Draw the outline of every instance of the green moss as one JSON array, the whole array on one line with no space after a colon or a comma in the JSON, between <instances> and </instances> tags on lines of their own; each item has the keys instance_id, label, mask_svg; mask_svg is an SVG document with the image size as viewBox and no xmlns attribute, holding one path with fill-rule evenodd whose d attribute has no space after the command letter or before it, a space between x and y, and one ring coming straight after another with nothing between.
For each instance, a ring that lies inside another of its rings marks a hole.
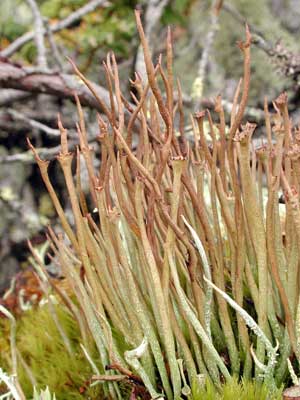
<instances>
[{"instance_id":1,"label":"green moss","mask_svg":"<svg viewBox=\"0 0 300 400\"><path fill-rule=\"evenodd\" d=\"M227 383L222 387L221 392L218 392L216 388L212 384L208 383L205 386L201 387L197 384L192 386L192 394L189 400L230 400L234 399L245 400L282 400L282 389L279 389L272 393L270 391L266 386L259 383L255 381L242 381L240 384L236 379L232 379L232 381Z\"/></svg>"},{"instance_id":2,"label":"green moss","mask_svg":"<svg viewBox=\"0 0 300 400\"><path fill-rule=\"evenodd\" d=\"M86 383L93 373L88 362L82 352L79 344L81 340L80 333L77 324L69 313L61 306L56 306L56 312L60 322L71 343L73 353L73 357L68 353L47 306L48 305L26 312L17 322L17 347L23 358L29 367L37 383L37 389L44 389L47 385L51 393L55 393L57 399L72 400L87 398L93 399L104 398L101 394L101 384L92 388ZM2 321L1 324L2 337L1 342L1 364L10 372L10 367L8 364L10 353L8 341L9 333L9 328L6 322ZM21 386L27 398L31 398L33 394L33 389L32 384L24 367L18 362L18 373ZM93 360L97 363L95 354L92 353Z\"/></svg>"}]
</instances>

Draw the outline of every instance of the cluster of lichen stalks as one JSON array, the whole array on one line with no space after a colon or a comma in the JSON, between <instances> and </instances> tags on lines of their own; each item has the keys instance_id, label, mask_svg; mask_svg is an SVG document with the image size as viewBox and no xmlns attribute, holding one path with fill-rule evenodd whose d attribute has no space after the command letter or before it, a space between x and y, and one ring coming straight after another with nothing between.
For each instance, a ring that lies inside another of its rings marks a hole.
<instances>
[{"instance_id":1,"label":"cluster of lichen stalks","mask_svg":"<svg viewBox=\"0 0 300 400\"><path fill-rule=\"evenodd\" d=\"M57 289L79 323L83 342L88 350L89 336L95 340L102 366L98 379L103 381L106 394L114 398L122 398L117 382L123 379L157 399L162 393L168 400L188 396L192 387L205 378L217 385L236 376L255 377L271 384L281 384L286 375L288 358L293 354L299 359L299 298L300 216L298 195L300 180L300 133L292 131L285 94L280 95L274 103L275 114L271 116L265 105L266 145L254 150L250 140L256 125L248 123L241 126L248 96L250 77L250 32L246 28L246 41L239 44L244 60L244 76L237 88L230 119L227 127L220 97L216 100L215 112L218 123L214 123L208 111L196 113L192 122L194 137L192 142L186 139L182 97L179 83L174 84L172 68L172 48L170 31L167 38L166 72L160 62L153 66L138 12L136 12L137 26L144 52L148 81L143 83L138 75L133 83L136 95L132 94L134 107L121 94L116 62L113 55L108 56L105 69L111 103L109 108L97 95L92 84L73 66L76 73L94 94L103 110L103 116L98 115L101 162L100 171L95 170L80 102L76 96L79 119L78 130L80 144L76 154L69 153L67 133L59 119L61 151L57 158L63 171L75 222L73 227L67 219L47 172L48 162L41 160L31 144L44 181L60 219L64 235L49 231L53 259L59 263L76 299ZM88 173L91 205L90 212L81 187L80 163L83 158ZM36 263L44 270L43 262L33 248ZM286 205L279 205L278 197L283 189ZM90 215L94 208L99 216L99 223ZM77 165L75 177L72 171L72 162L75 157ZM204 129L208 118L208 134Z\"/></svg>"}]
</instances>

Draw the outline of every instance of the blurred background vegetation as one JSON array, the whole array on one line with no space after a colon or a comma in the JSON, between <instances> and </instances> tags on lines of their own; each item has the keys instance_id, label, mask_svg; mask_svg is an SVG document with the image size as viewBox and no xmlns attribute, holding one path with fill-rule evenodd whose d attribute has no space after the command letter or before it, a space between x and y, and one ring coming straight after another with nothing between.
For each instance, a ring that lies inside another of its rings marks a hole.
<instances>
[{"instance_id":1,"label":"blurred background vegetation","mask_svg":"<svg viewBox=\"0 0 300 400\"><path fill-rule=\"evenodd\" d=\"M198 0L165 0L157 1L113 0L103 2L67 27L53 34L58 59L55 55L49 39L45 39L49 77L58 74L72 74L72 69L65 57L71 57L82 72L100 86L105 85L105 76L102 64L108 51L114 51L119 65L122 87L130 101L130 82L138 65L139 42L134 20L133 9L138 6L144 10L144 22L155 60L165 52L165 41L167 26L172 26L174 46L174 66L176 75L181 81L188 125L188 114L196 109L210 107L219 92L230 103L242 72L242 58L235 42L244 38L244 21L248 22L256 39L252 52L252 81L249 103L249 118L261 125L261 108L266 95L271 106L274 98L283 90L288 91L291 116L296 124L300 118L298 110L299 96L298 76L300 37L300 10L298 0L234 0L226 1ZM66 97L26 92L24 97L14 97L15 93L1 76L0 70L0 262L0 292L4 291L8 284L8 278L27 265L28 252L26 241L30 237L35 244L43 243L45 226L50 222L55 225L55 215L32 158L27 152L26 135L39 148L51 148L58 145L58 137L48 133L57 130L56 120L58 112L62 114L64 123L71 133L75 131L76 118L74 104ZM28 0L1 0L0 5L0 55L2 63L2 73L9 64L24 68L37 68L37 48L35 40L30 40L7 57L4 53L14 41L35 28L35 20ZM63 20L92 1L82 0L35 0L46 27ZM91 144L97 135L96 114L94 108L86 106L85 110ZM54 162L50 170L53 181L58 189L63 185ZM215 20L213 10L217 3L222 8ZM69 207L65 194L61 192L65 207ZM210 49L208 45L210 33L212 41ZM197 78L201 74L200 87ZM45 152L49 159L54 157Z\"/></svg>"}]
</instances>

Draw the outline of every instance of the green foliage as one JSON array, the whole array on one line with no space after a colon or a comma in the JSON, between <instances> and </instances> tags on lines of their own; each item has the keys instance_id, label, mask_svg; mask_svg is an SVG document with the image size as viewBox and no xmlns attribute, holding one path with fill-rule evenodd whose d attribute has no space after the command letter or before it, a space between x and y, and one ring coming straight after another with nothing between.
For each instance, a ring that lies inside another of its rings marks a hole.
<instances>
[{"instance_id":1,"label":"green foliage","mask_svg":"<svg viewBox=\"0 0 300 400\"><path fill-rule=\"evenodd\" d=\"M188 22L186 17L188 14L189 9L194 1L192 0L177 0L170 2L166 7L162 16L162 23L166 25L173 24L178 24L183 26L187 24Z\"/></svg>"},{"instance_id":2,"label":"green foliage","mask_svg":"<svg viewBox=\"0 0 300 400\"><path fill-rule=\"evenodd\" d=\"M34 63L35 60L37 55L37 50L35 45L34 42L27 42L20 50L20 54L26 61L30 63Z\"/></svg>"},{"instance_id":3,"label":"green foliage","mask_svg":"<svg viewBox=\"0 0 300 400\"><path fill-rule=\"evenodd\" d=\"M64 14L65 10L64 12L65 9L62 4L62 1L60 0L48 0L42 3L41 10L42 14L46 16L51 19L59 17ZM68 8L67 11L68 12L69 12Z\"/></svg>"},{"instance_id":4,"label":"green foliage","mask_svg":"<svg viewBox=\"0 0 300 400\"><path fill-rule=\"evenodd\" d=\"M82 399L81 389L90 399L97 399L101 392L101 385L90 388L87 382L93 372L80 347L80 332L76 323L72 317L63 306L56 306L55 308L59 321L71 343L74 356L70 356L66 349L62 338L50 313L47 305L26 312L17 322L17 348L31 371L37 383L36 388L39 391L48 386L51 393L55 393L57 399L71 400ZM27 370L19 360L18 365L18 375L21 386L27 398L33 397L33 387L26 370ZM1 349L1 364L9 368L7 361L5 362L9 357L9 346L8 342L9 328L5 322L1 323L2 338Z\"/></svg>"},{"instance_id":5,"label":"green foliage","mask_svg":"<svg viewBox=\"0 0 300 400\"><path fill-rule=\"evenodd\" d=\"M111 2L110 6L103 9L99 8L87 15L76 25L58 34L65 46L78 49L80 53L85 53L87 56L91 50L101 48L102 51L114 50L119 56L127 56L129 51L128 44L133 37L135 30L134 20L132 10L136 6L136 1L119 1ZM42 5L41 10L43 15L51 19L62 19L78 8L84 5L86 1L78 0L47 0ZM76 33L76 44L73 40L75 31Z\"/></svg>"},{"instance_id":6,"label":"green foliage","mask_svg":"<svg viewBox=\"0 0 300 400\"><path fill-rule=\"evenodd\" d=\"M21 35L27 31L28 16L26 14L26 6L19 1L13 0L2 0L0 3L0 48L8 44L4 41L12 41L16 39Z\"/></svg>"},{"instance_id":7,"label":"green foliage","mask_svg":"<svg viewBox=\"0 0 300 400\"><path fill-rule=\"evenodd\" d=\"M281 400L282 396L282 389L278 389L271 393L268 387L259 383L255 381L243 381L239 383L236 379L232 379L231 381L222 386L220 392L208 381L205 386L200 387L197 383L192 385L192 394L189 400L230 400L234 399L245 400Z\"/></svg>"},{"instance_id":8,"label":"green foliage","mask_svg":"<svg viewBox=\"0 0 300 400\"><path fill-rule=\"evenodd\" d=\"M13 18L11 17L10 17L5 21L1 19L0 21L2 30L1 34L7 38L8 40L12 41L16 39L20 36L25 33L26 29L26 26L22 24L16 24Z\"/></svg>"}]
</instances>

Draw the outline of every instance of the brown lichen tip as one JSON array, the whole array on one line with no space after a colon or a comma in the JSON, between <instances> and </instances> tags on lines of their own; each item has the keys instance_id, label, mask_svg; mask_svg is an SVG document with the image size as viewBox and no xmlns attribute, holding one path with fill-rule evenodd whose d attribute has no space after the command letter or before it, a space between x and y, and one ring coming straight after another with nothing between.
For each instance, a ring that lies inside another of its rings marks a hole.
<instances>
[{"instance_id":1,"label":"brown lichen tip","mask_svg":"<svg viewBox=\"0 0 300 400\"><path fill-rule=\"evenodd\" d=\"M58 114L57 119L58 123L58 127L60 131L61 135L61 154L62 156L70 154L68 148L67 130L63 127L61 119L60 114Z\"/></svg>"},{"instance_id":2,"label":"brown lichen tip","mask_svg":"<svg viewBox=\"0 0 300 400\"><path fill-rule=\"evenodd\" d=\"M214 111L218 113L220 113L222 109L222 99L221 95L218 95L215 100L215 104Z\"/></svg>"},{"instance_id":3,"label":"brown lichen tip","mask_svg":"<svg viewBox=\"0 0 300 400\"><path fill-rule=\"evenodd\" d=\"M268 145L263 145L255 149L256 154L258 158L262 161L264 161L270 156L270 152L267 146Z\"/></svg>"},{"instance_id":4,"label":"brown lichen tip","mask_svg":"<svg viewBox=\"0 0 300 400\"><path fill-rule=\"evenodd\" d=\"M289 203L294 204L298 206L298 200L299 194L295 186L293 185L291 185L289 189L285 190L284 193L285 200Z\"/></svg>"},{"instance_id":5,"label":"brown lichen tip","mask_svg":"<svg viewBox=\"0 0 300 400\"><path fill-rule=\"evenodd\" d=\"M46 160L42 160L37 152L35 148L32 144L29 138L30 137L26 137L26 139L28 146L33 153L35 159L38 165L42 172L47 170L48 166L50 162Z\"/></svg>"},{"instance_id":6,"label":"brown lichen tip","mask_svg":"<svg viewBox=\"0 0 300 400\"><path fill-rule=\"evenodd\" d=\"M174 156L170 157L170 160L173 161L185 161L186 159L186 157L182 156Z\"/></svg>"},{"instance_id":7,"label":"brown lichen tip","mask_svg":"<svg viewBox=\"0 0 300 400\"><path fill-rule=\"evenodd\" d=\"M254 131L256 128L257 124L248 122L244 125L242 125L242 129L239 133L239 131L236 132L235 138L234 136L234 141L237 141L243 143L250 140Z\"/></svg>"},{"instance_id":8,"label":"brown lichen tip","mask_svg":"<svg viewBox=\"0 0 300 400\"><path fill-rule=\"evenodd\" d=\"M103 191L104 187L103 185L95 185L94 188L96 192L100 192Z\"/></svg>"},{"instance_id":9,"label":"brown lichen tip","mask_svg":"<svg viewBox=\"0 0 300 400\"><path fill-rule=\"evenodd\" d=\"M296 161L300 156L300 145L298 144L293 144L289 149L286 154L291 160Z\"/></svg>"},{"instance_id":10,"label":"brown lichen tip","mask_svg":"<svg viewBox=\"0 0 300 400\"><path fill-rule=\"evenodd\" d=\"M74 91L76 90L72 91L72 93L75 99L76 105L78 109L81 109L81 105L79 97L76 91Z\"/></svg>"},{"instance_id":11,"label":"brown lichen tip","mask_svg":"<svg viewBox=\"0 0 300 400\"><path fill-rule=\"evenodd\" d=\"M294 139L296 143L300 143L300 126L298 125L299 126L295 126L294 129Z\"/></svg>"},{"instance_id":12,"label":"brown lichen tip","mask_svg":"<svg viewBox=\"0 0 300 400\"><path fill-rule=\"evenodd\" d=\"M157 62L155 67L155 71L157 71L162 64L162 53L159 53L159 54L157 58Z\"/></svg>"},{"instance_id":13,"label":"brown lichen tip","mask_svg":"<svg viewBox=\"0 0 300 400\"><path fill-rule=\"evenodd\" d=\"M194 118L198 120L200 120L204 118L206 114L206 111L204 110L200 111L198 111L194 113Z\"/></svg>"},{"instance_id":14,"label":"brown lichen tip","mask_svg":"<svg viewBox=\"0 0 300 400\"><path fill-rule=\"evenodd\" d=\"M134 75L135 79L129 79L130 84L134 87L138 85L141 85L142 81L141 75L137 72L134 72Z\"/></svg>"},{"instance_id":15,"label":"brown lichen tip","mask_svg":"<svg viewBox=\"0 0 300 400\"><path fill-rule=\"evenodd\" d=\"M193 166L199 167L200 170L204 169L202 170L206 169L207 166L206 161L202 160L193 160L192 163Z\"/></svg>"},{"instance_id":16,"label":"brown lichen tip","mask_svg":"<svg viewBox=\"0 0 300 400\"><path fill-rule=\"evenodd\" d=\"M34 156L37 161L42 161L39 156L35 148L32 144L29 138L30 137L26 137L27 144L31 151L33 152Z\"/></svg>"},{"instance_id":17,"label":"brown lichen tip","mask_svg":"<svg viewBox=\"0 0 300 400\"><path fill-rule=\"evenodd\" d=\"M97 119L100 131L100 134L98 136L99 139L103 139L108 132L108 126L107 124L100 115L101 114L97 114Z\"/></svg>"},{"instance_id":18,"label":"brown lichen tip","mask_svg":"<svg viewBox=\"0 0 300 400\"><path fill-rule=\"evenodd\" d=\"M146 179L142 175L138 173L135 178L136 178L137 181L140 182L144 184L146 184Z\"/></svg>"},{"instance_id":19,"label":"brown lichen tip","mask_svg":"<svg viewBox=\"0 0 300 400\"><path fill-rule=\"evenodd\" d=\"M241 41L238 41L237 44L239 48L243 51L248 48L250 47L252 38L248 24L246 23L245 29L246 31L246 38L245 42Z\"/></svg>"},{"instance_id":20,"label":"brown lichen tip","mask_svg":"<svg viewBox=\"0 0 300 400\"><path fill-rule=\"evenodd\" d=\"M282 121L277 120L276 119L275 124L273 128L273 133L279 135L284 135L285 133L284 125L283 125Z\"/></svg>"},{"instance_id":21,"label":"brown lichen tip","mask_svg":"<svg viewBox=\"0 0 300 400\"><path fill-rule=\"evenodd\" d=\"M277 157L276 149L274 148L275 147L271 148L269 155L270 153L270 159L275 159L273 158Z\"/></svg>"},{"instance_id":22,"label":"brown lichen tip","mask_svg":"<svg viewBox=\"0 0 300 400\"><path fill-rule=\"evenodd\" d=\"M80 72L77 67L75 63L70 57L66 56L67 59L76 73Z\"/></svg>"},{"instance_id":23,"label":"brown lichen tip","mask_svg":"<svg viewBox=\"0 0 300 400\"><path fill-rule=\"evenodd\" d=\"M120 211L115 207L111 208L112 207L108 206L108 210L107 210L109 221L114 223L118 222L119 219L121 215Z\"/></svg>"},{"instance_id":24,"label":"brown lichen tip","mask_svg":"<svg viewBox=\"0 0 300 400\"><path fill-rule=\"evenodd\" d=\"M136 7L134 11L137 25L139 26L137 27L141 26L141 11L142 11L141 7Z\"/></svg>"},{"instance_id":25,"label":"brown lichen tip","mask_svg":"<svg viewBox=\"0 0 300 400\"><path fill-rule=\"evenodd\" d=\"M286 92L282 92L277 98L275 101L276 106L280 109L286 105L288 100L287 94Z\"/></svg>"}]
</instances>

